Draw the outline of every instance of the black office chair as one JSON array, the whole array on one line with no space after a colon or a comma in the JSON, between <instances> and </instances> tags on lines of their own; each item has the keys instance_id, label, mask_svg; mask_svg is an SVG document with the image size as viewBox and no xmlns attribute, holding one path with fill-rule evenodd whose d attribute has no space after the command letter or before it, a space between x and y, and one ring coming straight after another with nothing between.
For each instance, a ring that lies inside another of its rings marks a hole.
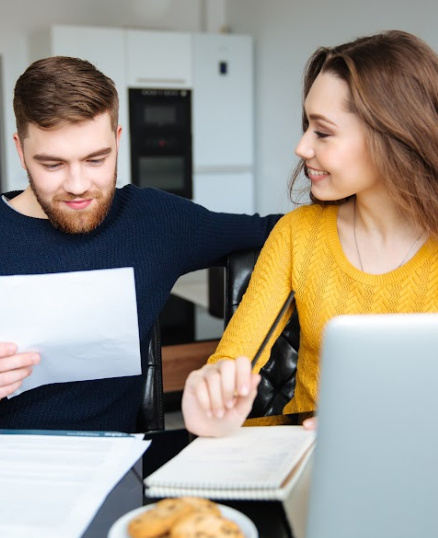
<instances>
[{"instance_id":1,"label":"black office chair","mask_svg":"<svg viewBox=\"0 0 438 538\"><path fill-rule=\"evenodd\" d=\"M298 315L296 310L292 315L281 335L272 347L270 359L260 372L262 379L259 386L259 390L251 412L248 418L262 417L282 414L284 405L293 397L295 386L295 378L299 344L299 326ZM142 403L138 413L136 428L138 432L148 432L160 430L164 430L164 414L161 346L160 330L158 320L153 327L147 359L146 379L144 383ZM246 290L256 261L260 251L255 249L235 252L228 256L226 267L224 307L218 309L224 312L224 321L226 325L236 309ZM217 289L224 289L223 276L212 285ZM216 276L223 275L223 271L219 271Z\"/></svg>"},{"instance_id":2,"label":"black office chair","mask_svg":"<svg viewBox=\"0 0 438 538\"><path fill-rule=\"evenodd\" d=\"M270 358L260 372L262 378L258 390L258 394L254 402L252 410L248 418L263 417L282 414L284 406L290 401L294 393L299 344L300 329L297 310L295 309L290 319L279 337L272 347ZM226 325L231 318L247 289L252 272L260 252L258 249L235 252L228 256L225 277L225 297L224 320Z\"/></svg>"},{"instance_id":3,"label":"black office chair","mask_svg":"<svg viewBox=\"0 0 438 538\"><path fill-rule=\"evenodd\" d=\"M146 375L143 390L143 396L141 406L138 413L136 428L136 432L148 432L160 430L164 430L164 416L163 393L162 370L162 360L161 349L160 328L157 320L153 328L146 361Z\"/></svg>"}]
</instances>

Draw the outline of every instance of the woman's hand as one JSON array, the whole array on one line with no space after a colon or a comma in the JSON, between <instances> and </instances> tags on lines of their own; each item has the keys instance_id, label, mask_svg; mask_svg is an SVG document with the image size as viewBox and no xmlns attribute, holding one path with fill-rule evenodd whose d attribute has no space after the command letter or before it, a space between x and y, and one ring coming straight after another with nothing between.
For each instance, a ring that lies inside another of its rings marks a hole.
<instances>
[{"instance_id":1,"label":"woman's hand","mask_svg":"<svg viewBox=\"0 0 438 538\"><path fill-rule=\"evenodd\" d=\"M314 416L303 421L303 427L308 430L316 430L317 428L317 418L318 417Z\"/></svg>"},{"instance_id":2,"label":"woman's hand","mask_svg":"<svg viewBox=\"0 0 438 538\"><path fill-rule=\"evenodd\" d=\"M32 367L36 364L40 362L40 357L37 353L31 352L17 353L17 345L10 343L0 343L0 399L9 396L21 386L23 379L32 374Z\"/></svg>"},{"instance_id":3,"label":"woman's hand","mask_svg":"<svg viewBox=\"0 0 438 538\"><path fill-rule=\"evenodd\" d=\"M246 357L239 357L234 360L223 360L211 365L208 364L198 370L191 372L186 381L182 401L182 410L186 427L189 431L199 436L209 436L218 437L230 434L238 429L243 423L250 411L257 392L257 387L260 381L260 375L252 373L250 360Z\"/></svg>"}]
</instances>

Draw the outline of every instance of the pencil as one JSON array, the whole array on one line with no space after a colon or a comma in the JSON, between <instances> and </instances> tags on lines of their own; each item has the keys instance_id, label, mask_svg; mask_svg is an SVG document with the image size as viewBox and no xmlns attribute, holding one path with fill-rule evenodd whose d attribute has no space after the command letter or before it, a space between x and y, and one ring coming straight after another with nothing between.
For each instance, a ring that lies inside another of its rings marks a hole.
<instances>
[{"instance_id":1,"label":"pencil","mask_svg":"<svg viewBox=\"0 0 438 538\"><path fill-rule=\"evenodd\" d=\"M292 290L288 296L280 311L274 321L266 336L262 342L259 348L251 362L252 368L253 370L259 358L265 347L283 316L292 302L294 298L295 292Z\"/></svg>"}]
</instances>

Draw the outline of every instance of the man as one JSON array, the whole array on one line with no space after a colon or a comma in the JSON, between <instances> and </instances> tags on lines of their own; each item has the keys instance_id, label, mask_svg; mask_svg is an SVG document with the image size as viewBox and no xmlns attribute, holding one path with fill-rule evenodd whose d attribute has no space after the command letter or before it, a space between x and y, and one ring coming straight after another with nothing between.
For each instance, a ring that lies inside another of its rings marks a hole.
<instances>
[{"instance_id":1,"label":"man","mask_svg":"<svg viewBox=\"0 0 438 538\"><path fill-rule=\"evenodd\" d=\"M14 107L17 129L14 139L21 163L29 178L29 185L24 191L6 193L0 201L0 275L37 274L133 267L135 277L141 356L146 357L152 327L165 303L177 278L185 273L217 264L232 250L261 246L279 216L266 217L213 213L185 199L154 189L140 189L130 185L116 190L117 154L121 132L118 122L118 96L113 82L86 61L65 57L52 57L34 62L17 81L14 93ZM25 377L32 374L32 367L45 358L35 353L17 353L17 342L3 342L0 348L0 428L84 429L134 431L137 411L140 406L143 376L135 376L48 385L29 390L11 399L6 398L18 388Z\"/></svg>"}]
</instances>

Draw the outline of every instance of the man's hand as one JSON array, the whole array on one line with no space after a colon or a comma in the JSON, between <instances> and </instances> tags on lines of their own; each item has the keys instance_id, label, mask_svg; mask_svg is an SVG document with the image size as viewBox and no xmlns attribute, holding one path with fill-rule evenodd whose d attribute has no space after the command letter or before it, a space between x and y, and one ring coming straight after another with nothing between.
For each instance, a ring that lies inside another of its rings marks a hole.
<instances>
[{"instance_id":1,"label":"man's hand","mask_svg":"<svg viewBox=\"0 0 438 538\"><path fill-rule=\"evenodd\" d=\"M10 395L20 387L24 378L28 377L32 372L32 367L40 362L40 358L39 354L32 352L17 353L17 345L10 343L0 343L0 399Z\"/></svg>"},{"instance_id":2,"label":"man's hand","mask_svg":"<svg viewBox=\"0 0 438 538\"><path fill-rule=\"evenodd\" d=\"M241 426L249 413L257 393L257 387L260 381L260 375L252 373L250 360L246 357L239 357L235 360L224 360L212 365L206 365L200 369L192 372L187 378L182 401L182 410L187 430L197 435L218 437L230 434Z\"/></svg>"}]
</instances>

